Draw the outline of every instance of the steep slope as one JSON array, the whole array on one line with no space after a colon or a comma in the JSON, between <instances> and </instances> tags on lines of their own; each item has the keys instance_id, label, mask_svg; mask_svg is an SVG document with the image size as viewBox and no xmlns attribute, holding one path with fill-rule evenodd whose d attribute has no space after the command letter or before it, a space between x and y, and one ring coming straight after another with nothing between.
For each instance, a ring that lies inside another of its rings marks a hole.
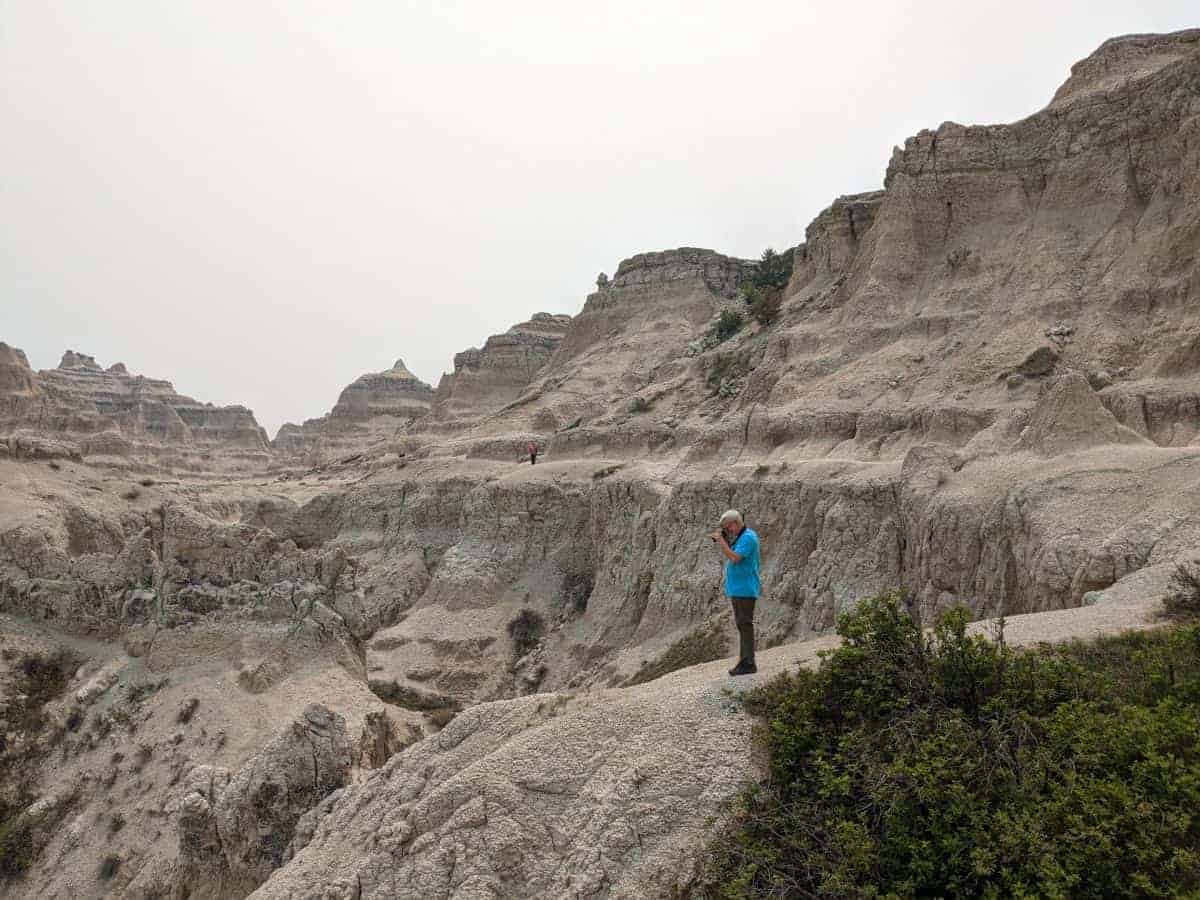
<instances>
[{"instance_id":1,"label":"steep slope","mask_svg":"<svg viewBox=\"0 0 1200 900\"><path fill-rule=\"evenodd\" d=\"M362 450L393 438L397 431L429 413L434 391L409 371L400 358L391 368L382 372L365 374L343 389L333 409L322 418L306 420L301 426L285 422L272 443L272 448L284 457L297 455L315 462L327 457Z\"/></svg>"},{"instance_id":2,"label":"steep slope","mask_svg":"<svg viewBox=\"0 0 1200 900\"><path fill-rule=\"evenodd\" d=\"M1197 95L1200 37L1192 30L1169 36L1116 38L1083 62L1048 108L1014 124L966 127L949 122L911 138L892 155L882 192L840 198L815 219L798 249L780 320L766 329L753 324L725 343L698 353L695 343L752 265L686 250L624 262L613 282L592 295L571 326L546 374L516 407L488 424L492 432L559 429L580 419L580 429L554 439L555 450L627 453L690 451L693 460L745 448L793 459L829 454L865 459L893 459L926 440L962 446L985 428L1031 409L1047 376L1072 371L1087 375L1119 422L1160 444L1183 445L1196 439L1197 355L1200 227ZM635 415L628 408L633 396L645 400Z\"/></svg>"},{"instance_id":3,"label":"steep slope","mask_svg":"<svg viewBox=\"0 0 1200 900\"><path fill-rule=\"evenodd\" d=\"M572 317L541 312L534 314L530 320L513 326L507 332L489 337L481 348L471 348L454 356L454 372L442 376L430 416L419 424L422 428L451 431L476 424L479 420L499 411L517 399L552 356L567 330Z\"/></svg>"},{"instance_id":4,"label":"steep slope","mask_svg":"<svg viewBox=\"0 0 1200 900\"><path fill-rule=\"evenodd\" d=\"M883 191L839 198L807 228L775 322L746 324L722 341L715 329L759 264L690 248L633 256L567 322L537 317L462 357L435 394L400 368L355 381L329 416L281 435L273 459L289 468L276 478L210 479L206 473L139 484L92 463L96 433L178 451L217 438L219 415L179 432L169 384L141 380L136 400L127 375L73 354L55 374L33 376L21 352L0 346L0 415L20 424L0 465L0 611L99 640L232 699L209 733L251 712L261 717L234 752L185 783L123 786L149 794L119 887L148 894L181 887L240 896L265 874L242 853L212 853L213 809L244 809L245 795L223 796L265 743L300 719L311 680L352 741L371 742L367 711L427 730L466 707L447 729L330 796L289 826L295 858L259 889L266 895L490 896L523 882L534 896L655 896L685 880L701 825L747 770L746 720L719 697L721 663L647 688L610 692L677 639L726 615L718 559L703 534L730 505L742 509L763 538L765 592L756 616L765 645L821 635L863 595L903 586L924 617L960 601L979 615L1040 613L1026 622L1145 623L1123 603L1158 596L1171 567L1200 548L1200 269L1200 32L1114 39L1078 66L1048 108L1016 124L923 131L894 153ZM72 895L104 893L92 869L99 844L78 819L73 838L57 834L37 862L45 879L61 866ZM67 768L44 767L41 789L97 768L105 753L137 753L125 735L71 745ZM199 755L170 750L165 706L147 740L185 775ZM536 466L516 464L520 446L535 436L546 450ZM811 645L766 655L767 664L812 651ZM46 442L92 435L67 453ZM177 833L154 819L168 803ZM280 847L262 848L272 863L287 861ZM519 696L545 689L587 694Z\"/></svg>"}]
</instances>

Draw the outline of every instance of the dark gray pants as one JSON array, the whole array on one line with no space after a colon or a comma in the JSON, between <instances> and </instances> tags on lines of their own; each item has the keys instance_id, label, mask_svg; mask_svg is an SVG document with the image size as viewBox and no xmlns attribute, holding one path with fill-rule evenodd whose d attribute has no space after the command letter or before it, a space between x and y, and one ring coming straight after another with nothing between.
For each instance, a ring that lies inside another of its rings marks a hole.
<instances>
[{"instance_id":1,"label":"dark gray pants","mask_svg":"<svg viewBox=\"0 0 1200 900\"><path fill-rule=\"evenodd\" d=\"M754 633L753 618L756 598L750 597L730 597L735 622L739 636L739 662L754 663Z\"/></svg>"}]
</instances>

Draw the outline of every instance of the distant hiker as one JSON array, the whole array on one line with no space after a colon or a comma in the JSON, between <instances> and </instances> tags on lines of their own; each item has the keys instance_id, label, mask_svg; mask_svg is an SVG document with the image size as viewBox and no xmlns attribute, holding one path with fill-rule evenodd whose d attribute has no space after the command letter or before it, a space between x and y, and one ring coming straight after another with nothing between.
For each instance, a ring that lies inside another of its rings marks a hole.
<instances>
[{"instance_id":1,"label":"distant hiker","mask_svg":"<svg viewBox=\"0 0 1200 900\"><path fill-rule=\"evenodd\" d=\"M729 674L735 676L756 673L753 620L755 603L760 593L760 559L759 538L755 531L745 526L742 514L732 509L722 515L719 529L709 535L725 557L725 593L730 600L739 637L739 660Z\"/></svg>"},{"instance_id":2,"label":"distant hiker","mask_svg":"<svg viewBox=\"0 0 1200 900\"><path fill-rule=\"evenodd\" d=\"M536 460L538 453L538 446L536 442L530 441L527 446L527 451L529 455L529 460L532 465L536 464Z\"/></svg>"}]
</instances>

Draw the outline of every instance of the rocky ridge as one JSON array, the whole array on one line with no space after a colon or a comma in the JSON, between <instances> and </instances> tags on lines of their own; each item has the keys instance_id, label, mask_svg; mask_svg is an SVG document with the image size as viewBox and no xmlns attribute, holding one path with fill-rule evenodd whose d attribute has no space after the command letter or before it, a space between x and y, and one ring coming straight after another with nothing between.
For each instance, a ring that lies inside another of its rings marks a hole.
<instances>
[{"instance_id":1,"label":"rocky ridge","mask_svg":"<svg viewBox=\"0 0 1200 900\"><path fill-rule=\"evenodd\" d=\"M703 834L741 775L750 776L743 714L721 697L720 663L639 688L618 688L673 642L710 622L723 622L720 569L703 535L730 506L742 508L763 538L765 593L757 616L768 670L808 653L861 596L900 585L924 618L954 603L1026 623L1031 636L1081 633L1078 629L1147 625L1174 565L1200 553L1200 31L1111 40L1075 69L1048 108L1010 126L965 127L948 122L896 149L884 191L839 198L811 224L794 258L778 318L716 334L723 313L744 308L737 293L758 264L694 248L638 255L599 280L582 311L568 322L545 322L543 340L499 342L463 359L424 417L371 432L374 401L346 405L373 436L339 464L210 484L198 478L136 486L87 458L0 460L0 606L16 629L46 622L107 646L115 670L176 673L205 698L200 747L228 774L251 764L267 736L288 731L318 701L344 720L352 762L269 851L260 896L657 896L686 884ZM151 778L114 762L135 753L133 737L89 727L43 774L44 784L78 784L67 828L50 839L31 876L98 897L96 843L83 833L104 800L92 772L113 764L137 797L139 841L121 838L119 888L131 896L224 890L244 853L201 872L182 845L205 847L214 804L245 805L245 794L181 779L202 762L170 724L184 698L170 686L145 703L136 738L176 769ZM25 410L45 389L21 355L0 347L1 408ZM526 439L544 446L537 466L514 464ZM239 897L264 875L256 868L228 894ZM104 713L106 688L85 706Z\"/></svg>"},{"instance_id":2,"label":"rocky ridge","mask_svg":"<svg viewBox=\"0 0 1200 900\"><path fill-rule=\"evenodd\" d=\"M130 374L121 362L103 370L91 356L67 350L57 368L33 373L23 352L0 343L0 431L10 455L49 458L54 456L128 458L135 457L182 469L213 468L213 455L237 468L260 468L268 457L268 439L249 409L241 406L216 407L176 393L170 382Z\"/></svg>"},{"instance_id":3,"label":"rocky ridge","mask_svg":"<svg viewBox=\"0 0 1200 900\"><path fill-rule=\"evenodd\" d=\"M429 420L419 423L421 427L447 431L473 424L480 419L499 411L518 398L534 377L547 363L569 328L571 316L535 313L529 321L514 325L505 333L489 337L481 348L471 348L455 355L453 372L441 378Z\"/></svg>"},{"instance_id":4,"label":"rocky ridge","mask_svg":"<svg viewBox=\"0 0 1200 900\"><path fill-rule=\"evenodd\" d=\"M363 448L393 438L398 431L429 412L433 398L433 389L412 374L404 364L399 358L389 370L362 375L342 391L333 409L322 418L306 420L300 427L289 422L282 425L271 447L284 455L301 455L315 462L328 456Z\"/></svg>"}]
</instances>

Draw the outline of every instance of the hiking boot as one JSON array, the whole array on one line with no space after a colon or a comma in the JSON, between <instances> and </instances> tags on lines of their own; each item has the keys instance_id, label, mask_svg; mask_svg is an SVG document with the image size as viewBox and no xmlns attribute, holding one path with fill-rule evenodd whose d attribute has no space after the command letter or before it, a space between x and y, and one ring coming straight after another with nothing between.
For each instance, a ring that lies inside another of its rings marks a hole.
<instances>
[{"instance_id":1,"label":"hiking boot","mask_svg":"<svg viewBox=\"0 0 1200 900\"><path fill-rule=\"evenodd\" d=\"M737 676L754 674L758 671L754 662L739 661L737 665L729 671L729 676Z\"/></svg>"}]
</instances>

